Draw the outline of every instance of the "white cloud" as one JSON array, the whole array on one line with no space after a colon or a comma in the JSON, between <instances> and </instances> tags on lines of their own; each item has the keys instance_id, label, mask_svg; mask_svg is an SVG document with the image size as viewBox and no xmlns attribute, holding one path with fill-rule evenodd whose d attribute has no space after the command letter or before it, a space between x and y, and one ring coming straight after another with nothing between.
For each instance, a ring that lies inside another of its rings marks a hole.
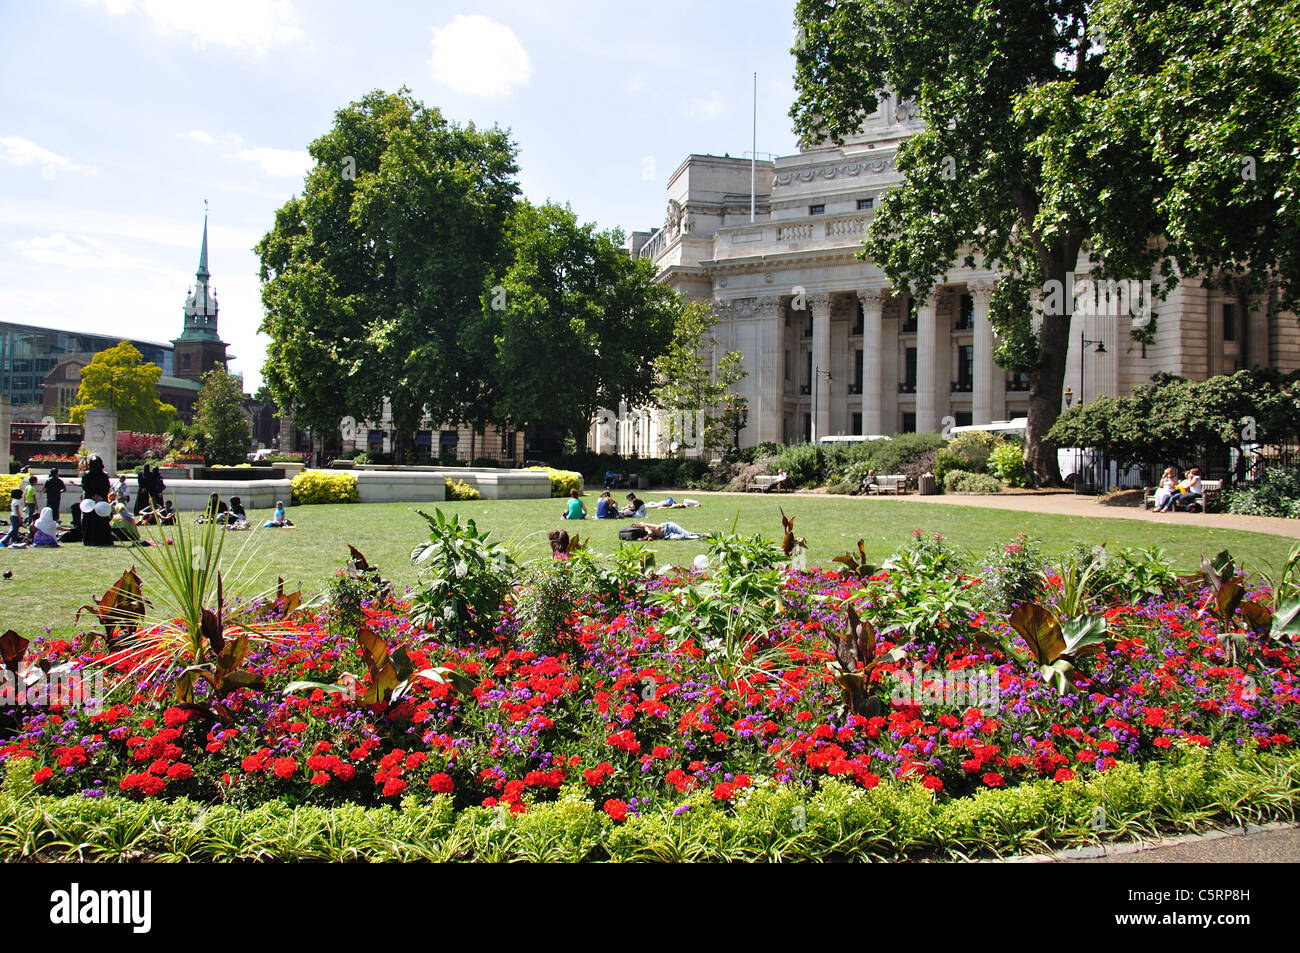
<instances>
[{"instance_id":1,"label":"white cloud","mask_svg":"<svg viewBox=\"0 0 1300 953\"><path fill-rule=\"evenodd\" d=\"M209 145L216 141L214 137L204 131L195 129L185 133L178 133L177 137L195 142L204 145Z\"/></svg>"},{"instance_id":2,"label":"white cloud","mask_svg":"<svg viewBox=\"0 0 1300 953\"><path fill-rule=\"evenodd\" d=\"M697 98L687 102L684 111L688 118L710 120L719 118L726 112L726 102L720 91L712 90L707 98Z\"/></svg>"},{"instance_id":3,"label":"white cloud","mask_svg":"<svg viewBox=\"0 0 1300 953\"><path fill-rule=\"evenodd\" d=\"M429 65L435 78L459 92L487 97L507 96L529 84L533 73L530 57L511 28L478 14L469 16L457 15L450 24L434 31Z\"/></svg>"},{"instance_id":4,"label":"white cloud","mask_svg":"<svg viewBox=\"0 0 1300 953\"><path fill-rule=\"evenodd\" d=\"M110 244L85 236L74 238L63 232L10 242L9 246L19 257L42 264L53 265L66 269L86 269L139 270L165 273L161 268L149 261L132 257Z\"/></svg>"},{"instance_id":5,"label":"white cloud","mask_svg":"<svg viewBox=\"0 0 1300 953\"><path fill-rule=\"evenodd\" d=\"M205 48L209 43L264 54L273 48L293 44L305 38L305 34L295 21L295 12L291 0L83 0L89 4L101 6L114 17L135 14L147 17L158 34L178 33L190 36L195 48Z\"/></svg>"},{"instance_id":6,"label":"white cloud","mask_svg":"<svg viewBox=\"0 0 1300 953\"><path fill-rule=\"evenodd\" d=\"M88 234L107 237L120 245L124 241L142 241L150 244L190 249L197 255L202 229L202 209L196 206L193 217L169 218L145 214L121 213L100 209L21 200L0 195L0 224L33 233L49 230L78 236L79 243ZM210 247L214 250L220 248L245 253L260 239L263 230L223 224L218 219L210 227Z\"/></svg>"},{"instance_id":7,"label":"white cloud","mask_svg":"<svg viewBox=\"0 0 1300 953\"><path fill-rule=\"evenodd\" d=\"M302 178L312 167L315 163L306 151L289 150L266 147L240 149L237 153L228 154L227 158L249 161L258 164L264 173L274 176Z\"/></svg>"},{"instance_id":8,"label":"white cloud","mask_svg":"<svg viewBox=\"0 0 1300 953\"><path fill-rule=\"evenodd\" d=\"M40 167L42 179L53 180L59 171L96 175L100 171L92 166L78 165L67 158L42 147L31 141L20 137L0 137L0 158L12 165L20 167L35 165Z\"/></svg>"}]
</instances>

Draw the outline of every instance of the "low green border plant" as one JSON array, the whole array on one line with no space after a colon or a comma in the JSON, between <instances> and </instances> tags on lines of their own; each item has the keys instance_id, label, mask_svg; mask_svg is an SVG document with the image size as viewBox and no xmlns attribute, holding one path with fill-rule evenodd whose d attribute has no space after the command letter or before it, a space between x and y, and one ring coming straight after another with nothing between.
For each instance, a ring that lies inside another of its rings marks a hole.
<instances>
[{"instance_id":1,"label":"low green border plant","mask_svg":"<svg viewBox=\"0 0 1300 953\"><path fill-rule=\"evenodd\" d=\"M965 859L1086 846L1225 824L1295 819L1300 797L1300 751L1280 755L1222 745L1213 750L1181 745L1167 759L1140 766L1125 762L1087 780L1039 781L945 801L916 783L883 783L867 791L830 779L815 793L756 781L731 810L717 806L705 790L680 801L664 801L643 815L616 823L576 784L565 789L559 801L533 805L523 815L477 807L455 812L448 795L405 798L400 807L330 809L271 801L250 809L180 800L139 802L116 796L50 798L37 793L26 761L11 762L0 790L0 862L29 859L98 861L405 860L670 861Z\"/></svg>"}]
</instances>

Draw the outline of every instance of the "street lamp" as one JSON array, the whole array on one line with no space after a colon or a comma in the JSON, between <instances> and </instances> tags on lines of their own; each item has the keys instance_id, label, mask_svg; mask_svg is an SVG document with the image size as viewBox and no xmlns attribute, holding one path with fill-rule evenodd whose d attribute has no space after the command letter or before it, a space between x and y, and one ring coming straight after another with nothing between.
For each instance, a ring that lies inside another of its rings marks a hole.
<instances>
[{"instance_id":1,"label":"street lamp","mask_svg":"<svg viewBox=\"0 0 1300 953\"><path fill-rule=\"evenodd\" d=\"M733 445L735 450L739 452L739 432L747 427L748 417L748 407L747 400L742 397L733 397L729 402L729 411L733 432Z\"/></svg>"},{"instance_id":2,"label":"street lamp","mask_svg":"<svg viewBox=\"0 0 1300 953\"><path fill-rule=\"evenodd\" d=\"M1095 354L1106 354L1105 344L1100 340L1091 340L1086 338L1086 332L1081 330L1080 363L1080 382L1079 401L1081 408L1084 403L1084 360L1087 347L1095 345ZM1081 448L1076 448L1076 492L1082 463L1079 455ZM1065 395L1068 409L1072 394L1067 387Z\"/></svg>"},{"instance_id":3,"label":"street lamp","mask_svg":"<svg viewBox=\"0 0 1300 953\"><path fill-rule=\"evenodd\" d=\"M832 379L830 371L814 367L812 386L812 411L810 423L810 434L812 443L816 443L818 437L817 430L817 420L819 388L818 383L819 379L823 377L828 381Z\"/></svg>"}]
</instances>

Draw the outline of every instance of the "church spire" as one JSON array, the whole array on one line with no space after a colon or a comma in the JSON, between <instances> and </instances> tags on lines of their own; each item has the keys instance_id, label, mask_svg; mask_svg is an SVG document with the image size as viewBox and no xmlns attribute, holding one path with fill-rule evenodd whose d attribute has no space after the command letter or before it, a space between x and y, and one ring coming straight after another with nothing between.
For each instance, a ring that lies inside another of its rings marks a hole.
<instances>
[{"instance_id":1,"label":"church spire","mask_svg":"<svg viewBox=\"0 0 1300 953\"><path fill-rule=\"evenodd\" d=\"M200 258L198 268L196 275L200 282L206 284L206 281L209 276L208 267L208 250L207 215L205 210L203 234Z\"/></svg>"}]
</instances>

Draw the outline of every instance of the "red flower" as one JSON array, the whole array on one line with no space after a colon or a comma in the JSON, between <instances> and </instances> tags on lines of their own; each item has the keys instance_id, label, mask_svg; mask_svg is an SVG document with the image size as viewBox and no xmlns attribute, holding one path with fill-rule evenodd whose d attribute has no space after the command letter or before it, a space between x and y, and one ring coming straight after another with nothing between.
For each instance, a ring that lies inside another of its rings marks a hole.
<instances>
[{"instance_id":1,"label":"red flower","mask_svg":"<svg viewBox=\"0 0 1300 953\"><path fill-rule=\"evenodd\" d=\"M185 763L179 762L170 766L166 773L168 780L186 780L192 778L194 775L193 767Z\"/></svg>"},{"instance_id":2,"label":"red flower","mask_svg":"<svg viewBox=\"0 0 1300 953\"><path fill-rule=\"evenodd\" d=\"M454 789L454 783L451 777L447 773L440 772L432 775L429 780L429 787L435 793L452 793Z\"/></svg>"},{"instance_id":3,"label":"red flower","mask_svg":"<svg viewBox=\"0 0 1300 953\"><path fill-rule=\"evenodd\" d=\"M297 764L294 758L288 757L277 758L272 764L271 767L272 772L278 777L282 779L287 779L293 776L297 769Z\"/></svg>"},{"instance_id":4,"label":"red flower","mask_svg":"<svg viewBox=\"0 0 1300 953\"><path fill-rule=\"evenodd\" d=\"M32 779L35 784L42 784L49 780L53 775L52 769L45 767L35 772L32 776Z\"/></svg>"},{"instance_id":5,"label":"red flower","mask_svg":"<svg viewBox=\"0 0 1300 953\"><path fill-rule=\"evenodd\" d=\"M407 783L401 779L395 778L391 778L385 784L382 791L383 797L393 797L399 795L405 790Z\"/></svg>"},{"instance_id":6,"label":"red flower","mask_svg":"<svg viewBox=\"0 0 1300 953\"><path fill-rule=\"evenodd\" d=\"M626 820L627 810L627 804L621 800L615 799L609 799L604 803L603 807L605 811L613 820L620 822Z\"/></svg>"},{"instance_id":7,"label":"red flower","mask_svg":"<svg viewBox=\"0 0 1300 953\"><path fill-rule=\"evenodd\" d=\"M1059 782L1065 782L1075 778L1075 773L1073 770L1066 768L1059 768L1053 776L1053 780Z\"/></svg>"},{"instance_id":8,"label":"red flower","mask_svg":"<svg viewBox=\"0 0 1300 953\"><path fill-rule=\"evenodd\" d=\"M314 774L310 781L311 784L317 786L322 786L328 783L330 779L330 775L326 772L321 771Z\"/></svg>"},{"instance_id":9,"label":"red flower","mask_svg":"<svg viewBox=\"0 0 1300 953\"><path fill-rule=\"evenodd\" d=\"M928 789L938 792L943 791L943 785L941 780L937 777L931 775L925 777L922 783Z\"/></svg>"},{"instance_id":10,"label":"red flower","mask_svg":"<svg viewBox=\"0 0 1300 953\"><path fill-rule=\"evenodd\" d=\"M1001 775L995 772L989 772L983 776L983 782L990 787L1000 787L1004 786L1004 780Z\"/></svg>"},{"instance_id":11,"label":"red flower","mask_svg":"<svg viewBox=\"0 0 1300 953\"><path fill-rule=\"evenodd\" d=\"M728 782L722 782L715 787L713 791L713 798L716 800L730 800L735 797L736 789L735 785Z\"/></svg>"}]
</instances>

